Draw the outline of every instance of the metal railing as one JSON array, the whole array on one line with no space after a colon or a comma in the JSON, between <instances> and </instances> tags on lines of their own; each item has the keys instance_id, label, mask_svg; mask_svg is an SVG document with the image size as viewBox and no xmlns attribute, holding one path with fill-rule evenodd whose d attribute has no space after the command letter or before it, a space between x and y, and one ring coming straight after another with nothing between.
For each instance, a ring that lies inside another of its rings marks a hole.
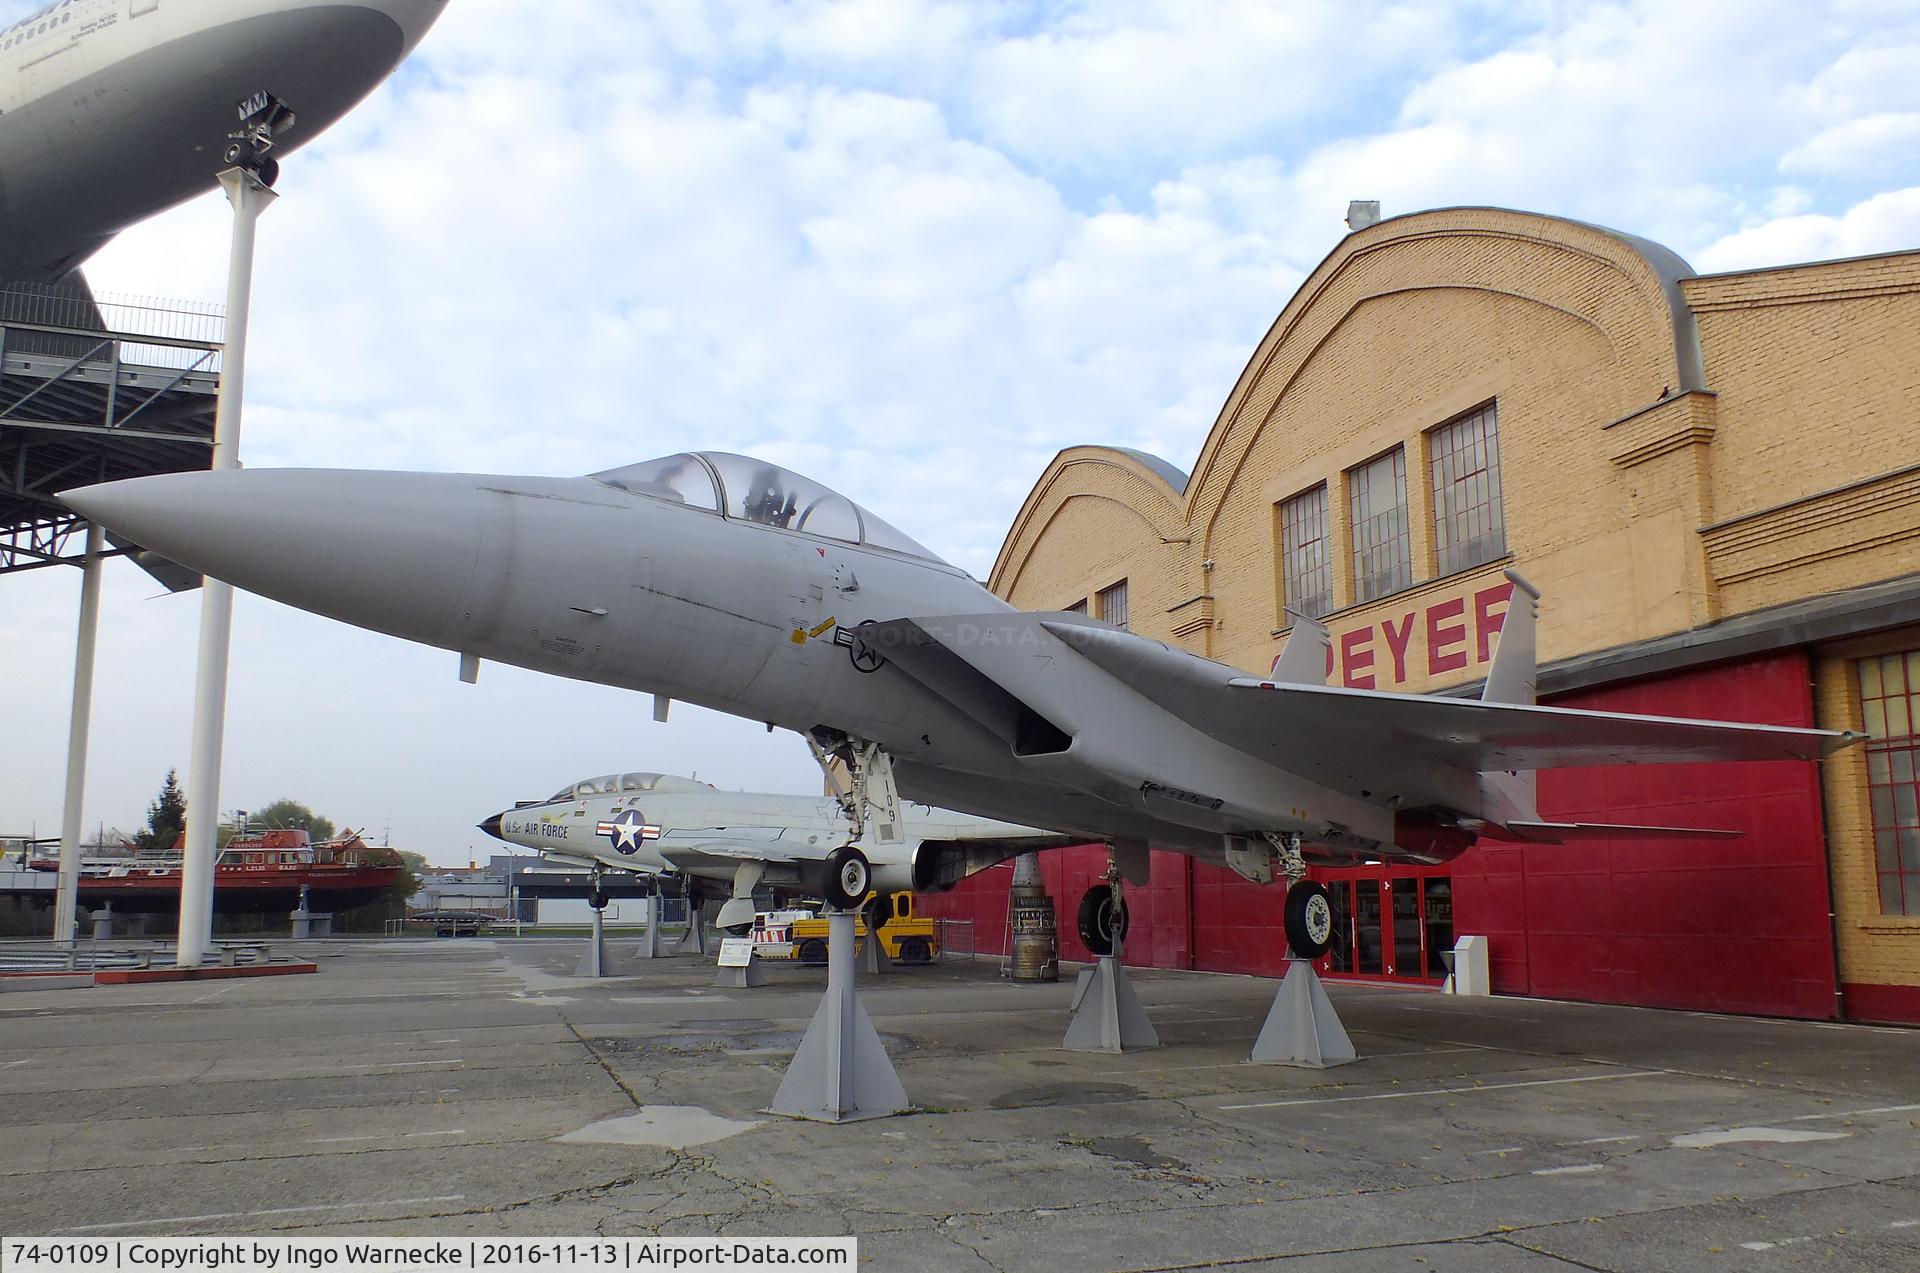
<instances>
[{"instance_id":1,"label":"metal railing","mask_svg":"<svg viewBox=\"0 0 1920 1273\"><path fill-rule=\"evenodd\" d=\"M943 918L937 919L939 942L939 958L943 960L948 957L975 959L978 955L975 922L969 919Z\"/></svg>"},{"instance_id":2,"label":"metal railing","mask_svg":"<svg viewBox=\"0 0 1920 1273\"><path fill-rule=\"evenodd\" d=\"M42 284L0 283L0 327L14 328L6 342L9 352L98 359L105 344L118 342L116 362L133 366L218 372L225 333L224 308L215 304L116 294L90 295L84 288L63 284Z\"/></svg>"},{"instance_id":3,"label":"metal railing","mask_svg":"<svg viewBox=\"0 0 1920 1273\"><path fill-rule=\"evenodd\" d=\"M0 972L90 972L102 969L150 968L155 954L154 949L102 945L86 939L70 947L64 947L50 940L0 939Z\"/></svg>"}]
</instances>

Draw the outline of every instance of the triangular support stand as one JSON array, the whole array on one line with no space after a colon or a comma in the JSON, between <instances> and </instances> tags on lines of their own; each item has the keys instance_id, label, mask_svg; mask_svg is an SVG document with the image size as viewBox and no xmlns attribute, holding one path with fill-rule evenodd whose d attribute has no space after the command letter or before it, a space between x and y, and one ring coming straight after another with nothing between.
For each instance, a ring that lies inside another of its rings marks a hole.
<instances>
[{"instance_id":1,"label":"triangular support stand","mask_svg":"<svg viewBox=\"0 0 1920 1273\"><path fill-rule=\"evenodd\" d=\"M587 947L583 952L575 971L576 976L594 978L599 978L612 975L605 942L603 908L592 908L591 913L591 928Z\"/></svg>"},{"instance_id":2,"label":"triangular support stand","mask_svg":"<svg viewBox=\"0 0 1920 1273\"><path fill-rule=\"evenodd\" d=\"M1070 1022L1061 1046L1063 1050L1117 1053L1159 1047L1159 1038L1126 974L1121 952L1116 944L1115 954L1100 957L1092 968L1082 970L1076 986Z\"/></svg>"},{"instance_id":3,"label":"triangular support stand","mask_svg":"<svg viewBox=\"0 0 1920 1273\"><path fill-rule=\"evenodd\" d=\"M660 957L659 927L661 919L662 897L656 881L643 900L647 910L644 931L635 956L640 959L652 960Z\"/></svg>"},{"instance_id":4,"label":"triangular support stand","mask_svg":"<svg viewBox=\"0 0 1920 1273\"><path fill-rule=\"evenodd\" d=\"M686 928L672 949L673 954L693 953L705 956L708 952L706 938L703 906L693 897L688 897L685 902L686 914Z\"/></svg>"},{"instance_id":5,"label":"triangular support stand","mask_svg":"<svg viewBox=\"0 0 1920 1273\"><path fill-rule=\"evenodd\" d=\"M893 972L892 961L886 953L883 942L876 931L870 925L868 937L860 942L859 968L861 973L879 976Z\"/></svg>"},{"instance_id":6,"label":"triangular support stand","mask_svg":"<svg viewBox=\"0 0 1920 1273\"><path fill-rule=\"evenodd\" d=\"M1311 961L1290 954L1287 970L1249 1058L1252 1063L1280 1064L1308 1068L1328 1068L1357 1060L1357 1054Z\"/></svg>"},{"instance_id":7,"label":"triangular support stand","mask_svg":"<svg viewBox=\"0 0 1920 1273\"><path fill-rule=\"evenodd\" d=\"M905 1113L912 1108L883 1043L857 993L854 950L856 920L851 913L829 913L828 985L821 1002L767 1112L822 1122L841 1123Z\"/></svg>"}]
</instances>

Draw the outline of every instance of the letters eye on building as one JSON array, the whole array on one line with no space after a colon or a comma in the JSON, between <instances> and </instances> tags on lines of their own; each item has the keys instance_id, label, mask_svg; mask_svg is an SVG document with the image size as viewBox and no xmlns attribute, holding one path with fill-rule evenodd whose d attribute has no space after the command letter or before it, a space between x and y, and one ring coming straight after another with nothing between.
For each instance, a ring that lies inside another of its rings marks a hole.
<instances>
[{"instance_id":1,"label":"letters eye on building","mask_svg":"<svg viewBox=\"0 0 1920 1273\"><path fill-rule=\"evenodd\" d=\"M1438 977L1439 933L1491 933L1495 988L1512 993L1920 1023L1920 396L1920 250L1706 276L1646 239L1546 216L1495 208L1449 208L1382 220L1344 238L1287 301L1231 386L1191 472L1137 451L1089 445L1065 449L1040 477L1006 540L989 585L1021 609L1046 609L1071 596L1098 617L1120 619L1098 587L1125 579L1129 629L1261 675L1290 638L1289 608L1327 623L1330 684L1413 692L1468 691L1486 672L1510 605L1509 564L1541 588L1539 693L1547 704L1869 731L1871 740L1810 767L1699 766L1632 790L1583 769L1543 773L1542 802L1610 821L1735 827L1743 837L1705 847L1662 843L1656 852L1490 845L1415 879L1396 867L1323 874L1341 908L1341 972ZM1191 966L1278 973L1196 921L1164 948ZM1640 932L1640 940L1584 962L1552 934ZM1232 891L1195 868L1194 903ZM1144 924L1128 952L1153 962L1158 939ZM1004 898L978 915L983 931L1004 919Z\"/></svg>"}]
</instances>

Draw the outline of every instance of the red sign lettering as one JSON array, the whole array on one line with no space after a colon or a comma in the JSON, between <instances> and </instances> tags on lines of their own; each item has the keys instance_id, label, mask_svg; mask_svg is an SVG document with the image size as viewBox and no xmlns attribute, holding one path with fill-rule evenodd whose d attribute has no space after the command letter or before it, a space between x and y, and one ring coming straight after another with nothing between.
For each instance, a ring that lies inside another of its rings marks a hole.
<instances>
[{"instance_id":1,"label":"red sign lettering","mask_svg":"<svg viewBox=\"0 0 1920 1273\"><path fill-rule=\"evenodd\" d=\"M1506 612L1505 608L1497 615L1490 613L1492 605L1505 602L1510 606L1513 586L1509 581L1475 593L1474 600L1478 661L1485 663L1491 660L1491 637L1502 629Z\"/></svg>"},{"instance_id":2,"label":"red sign lettering","mask_svg":"<svg viewBox=\"0 0 1920 1273\"><path fill-rule=\"evenodd\" d=\"M1344 684L1349 687L1364 688L1375 688L1375 680L1371 671L1361 672L1372 667L1374 655L1370 647L1374 629L1370 626L1344 633L1340 640Z\"/></svg>"},{"instance_id":3,"label":"red sign lettering","mask_svg":"<svg viewBox=\"0 0 1920 1273\"><path fill-rule=\"evenodd\" d=\"M1465 609L1465 598L1453 598L1428 607L1426 618L1429 675L1434 675L1466 668L1468 660L1465 644L1467 631L1465 622L1457 622L1449 626L1443 626L1443 620L1462 620ZM1460 648L1448 653L1445 648L1457 644Z\"/></svg>"},{"instance_id":4,"label":"red sign lettering","mask_svg":"<svg viewBox=\"0 0 1920 1273\"><path fill-rule=\"evenodd\" d=\"M1407 678L1406 667L1406 655L1416 615L1409 611L1402 618L1402 627L1396 632L1392 618L1384 620L1382 625L1386 641L1393 658L1394 668L1394 680L1396 684L1404 683Z\"/></svg>"}]
</instances>

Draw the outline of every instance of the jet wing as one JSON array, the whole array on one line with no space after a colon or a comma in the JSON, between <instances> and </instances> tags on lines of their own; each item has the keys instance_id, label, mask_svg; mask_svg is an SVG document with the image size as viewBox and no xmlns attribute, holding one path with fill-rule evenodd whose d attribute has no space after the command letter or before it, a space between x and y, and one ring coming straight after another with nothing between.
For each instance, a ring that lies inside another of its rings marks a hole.
<instances>
[{"instance_id":1,"label":"jet wing","mask_svg":"<svg viewBox=\"0 0 1920 1273\"><path fill-rule=\"evenodd\" d=\"M654 850L677 869L684 871L703 870L707 871L730 870L744 862L779 864L820 861L834 845L809 844L802 840L783 840L777 830L758 834L748 828L717 828L710 831L691 831L679 828L671 832L674 843L655 842Z\"/></svg>"},{"instance_id":2,"label":"jet wing","mask_svg":"<svg viewBox=\"0 0 1920 1273\"><path fill-rule=\"evenodd\" d=\"M1849 734L1787 727L1623 714L1279 682L1245 676L1224 665L1073 614L1002 613L892 621L863 638L924 682L965 693L984 680L991 691L960 703L989 723L1010 721L1031 740L1037 727L1073 733L1078 721L1095 719L1085 702L1101 686L1060 672L1061 661L1083 661L1101 672L1113 695L1138 694L1198 731L1274 765L1340 790L1359 792L1405 786L1406 771L1435 766L1470 772L1639 763L1816 758L1851 741Z\"/></svg>"}]
</instances>

